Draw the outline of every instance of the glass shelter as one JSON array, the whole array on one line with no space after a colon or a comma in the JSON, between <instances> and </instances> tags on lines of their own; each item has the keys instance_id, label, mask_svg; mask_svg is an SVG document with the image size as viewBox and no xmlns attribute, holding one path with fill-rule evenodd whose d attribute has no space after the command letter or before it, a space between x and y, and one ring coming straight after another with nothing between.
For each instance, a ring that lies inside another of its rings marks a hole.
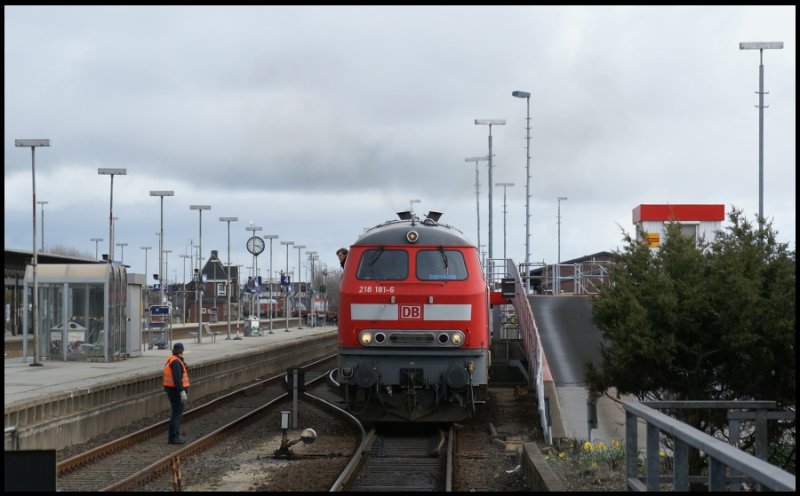
<instances>
[{"instance_id":1,"label":"glass shelter","mask_svg":"<svg viewBox=\"0 0 800 496\"><path fill-rule=\"evenodd\" d=\"M39 294L39 323L38 336L39 356L48 360L76 361L101 360L105 362L127 358L126 324L127 320L127 274L124 266L109 264L38 264L37 269L37 283ZM23 306L31 309L32 296L32 266L27 266L25 273ZM28 327L30 319L24 319L23 332L23 362L34 353L28 349L28 336L34 331Z\"/></svg>"}]
</instances>

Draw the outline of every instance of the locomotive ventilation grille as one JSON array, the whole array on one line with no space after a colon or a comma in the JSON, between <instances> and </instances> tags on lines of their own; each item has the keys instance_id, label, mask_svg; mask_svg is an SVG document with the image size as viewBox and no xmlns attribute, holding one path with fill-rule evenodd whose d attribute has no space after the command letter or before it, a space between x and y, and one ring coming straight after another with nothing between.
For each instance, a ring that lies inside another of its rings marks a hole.
<instances>
[{"instance_id":1,"label":"locomotive ventilation grille","mask_svg":"<svg viewBox=\"0 0 800 496\"><path fill-rule=\"evenodd\" d=\"M359 341L362 346L369 347L428 347L432 348L441 347L458 347L463 346L465 339L464 332L457 330L406 331L389 331L368 329L362 330L359 334Z\"/></svg>"}]
</instances>

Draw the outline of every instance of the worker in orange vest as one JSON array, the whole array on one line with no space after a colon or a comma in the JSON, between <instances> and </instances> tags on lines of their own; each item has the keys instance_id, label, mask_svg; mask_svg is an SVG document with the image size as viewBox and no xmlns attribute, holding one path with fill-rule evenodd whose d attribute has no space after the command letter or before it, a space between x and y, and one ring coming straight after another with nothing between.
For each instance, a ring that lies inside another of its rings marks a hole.
<instances>
[{"instance_id":1,"label":"worker in orange vest","mask_svg":"<svg viewBox=\"0 0 800 496\"><path fill-rule=\"evenodd\" d=\"M190 385L188 370L185 362L183 356L184 347L182 343L177 342L173 345L172 354L166 361L163 373L163 385L171 405L171 416L169 425L168 444L185 444L185 440L180 437L180 425L185 403L187 400L187 391Z\"/></svg>"}]
</instances>

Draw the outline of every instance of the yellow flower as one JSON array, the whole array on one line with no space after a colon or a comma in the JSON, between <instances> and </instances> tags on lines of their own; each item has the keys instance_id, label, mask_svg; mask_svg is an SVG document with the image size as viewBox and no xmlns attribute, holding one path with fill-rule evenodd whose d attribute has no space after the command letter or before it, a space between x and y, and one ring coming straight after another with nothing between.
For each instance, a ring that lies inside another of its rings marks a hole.
<instances>
[{"instance_id":1,"label":"yellow flower","mask_svg":"<svg viewBox=\"0 0 800 496\"><path fill-rule=\"evenodd\" d=\"M613 439L611 442L612 448L617 449L621 448L622 444L619 440Z\"/></svg>"},{"instance_id":2,"label":"yellow flower","mask_svg":"<svg viewBox=\"0 0 800 496\"><path fill-rule=\"evenodd\" d=\"M564 458L566 457L566 453L564 451L560 451L562 452L559 452L559 458L563 459Z\"/></svg>"},{"instance_id":3,"label":"yellow flower","mask_svg":"<svg viewBox=\"0 0 800 496\"><path fill-rule=\"evenodd\" d=\"M593 448L593 446L591 442L590 441L586 441L583 446L583 449L588 452L591 452Z\"/></svg>"},{"instance_id":4,"label":"yellow flower","mask_svg":"<svg viewBox=\"0 0 800 496\"><path fill-rule=\"evenodd\" d=\"M594 449L602 451L606 449L606 448L605 444L601 441L595 442Z\"/></svg>"},{"instance_id":5,"label":"yellow flower","mask_svg":"<svg viewBox=\"0 0 800 496\"><path fill-rule=\"evenodd\" d=\"M594 468L598 468L599 465L598 465L596 461L595 463L594 460L591 464L591 467Z\"/></svg>"},{"instance_id":6,"label":"yellow flower","mask_svg":"<svg viewBox=\"0 0 800 496\"><path fill-rule=\"evenodd\" d=\"M659 456L662 457L666 457L666 454L664 450L662 449L660 449L659 452Z\"/></svg>"}]
</instances>

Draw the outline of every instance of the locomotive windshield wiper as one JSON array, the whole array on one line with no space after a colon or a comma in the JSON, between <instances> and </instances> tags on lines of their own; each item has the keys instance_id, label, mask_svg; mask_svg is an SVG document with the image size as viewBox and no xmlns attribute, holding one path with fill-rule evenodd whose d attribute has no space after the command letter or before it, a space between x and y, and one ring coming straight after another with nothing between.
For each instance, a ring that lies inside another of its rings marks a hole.
<instances>
[{"instance_id":1,"label":"locomotive windshield wiper","mask_svg":"<svg viewBox=\"0 0 800 496\"><path fill-rule=\"evenodd\" d=\"M370 261L368 264L369 266L373 266L377 261L380 257L384 251L384 247L381 246L378 252Z\"/></svg>"},{"instance_id":2,"label":"locomotive windshield wiper","mask_svg":"<svg viewBox=\"0 0 800 496\"><path fill-rule=\"evenodd\" d=\"M447 257L444 250L443 246L439 245L438 249L440 252L445 270L445 275L449 274L448 273L448 266L449 268Z\"/></svg>"}]
</instances>

